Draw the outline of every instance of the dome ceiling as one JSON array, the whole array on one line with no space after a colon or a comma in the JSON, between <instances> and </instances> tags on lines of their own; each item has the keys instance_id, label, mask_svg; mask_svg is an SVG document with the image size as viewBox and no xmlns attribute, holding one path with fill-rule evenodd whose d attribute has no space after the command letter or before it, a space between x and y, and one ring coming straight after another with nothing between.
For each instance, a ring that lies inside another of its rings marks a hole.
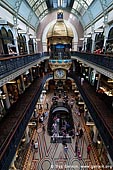
<instances>
[{"instance_id":1,"label":"dome ceiling","mask_svg":"<svg viewBox=\"0 0 113 170\"><path fill-rule=\"evenodd\" d=\"M71 28L66 24L65 25L64 21L58 21L53 25L51 26L48 32L47 36L48 38L51 37L60 37L64 36L69 37L73 37L73 32Z\"/></svg>"}]
</instances>

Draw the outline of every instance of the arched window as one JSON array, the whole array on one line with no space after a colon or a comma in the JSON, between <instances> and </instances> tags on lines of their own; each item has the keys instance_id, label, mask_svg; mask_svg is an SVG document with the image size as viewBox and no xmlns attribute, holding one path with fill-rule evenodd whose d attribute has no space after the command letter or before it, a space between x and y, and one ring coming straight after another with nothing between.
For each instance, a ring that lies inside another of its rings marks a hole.
<instances>
[{"instance_id":1,"label":"arched window","mask_svg":"<svg viewBox=\"0 0 113 170\"><path fill-rule=\"evenodd\" d=\"M8 41L7 45L8 49L8 53L12 55L12 54L16 54L17 52L16 51L16 47L14 43L14 38L12 33L11 30L8 30Z\"/></svg>"},{"instance_id":2,"label":"arched window","mask_svg":"<svg viewBox=\"0 0 113 170\"><path fill-rule=\"evenodd\" d=\"M3 26L1 29L1 36L3 47L4 54L8 54L8 50L7 46L8 40L8 35L7 31Z\"/></svg>"},{"instance_id":3,"label":"arched window","mask_svg":"<svg viewBox=\"0 0 113 170\"><path fill-rule=\"evenodd\" d=\"M8 30L8 35L9 43L14 45L14 38L12 33L11 30Z\"/></svg>"},{"instance_id":4,"label":"arched window","mask_svg":"<svg viewBox=\"0 0 113 170\"><path fill-rule=\"evenodd\" d=\"M27 54L27 50L26 41L26 37L21 34L18 34L18 38L17 39L18 43L18 47L20 55Z\"/></svg>"},{"instance_id":5,"label":"arched window","mask_svg":"<svg viewBox=\"0 0 113 170\"><path fill-rule=\"evenodd\" d=\"M95 37L95 49L102 49L103 48L104 40L104 36L103 32L101 33L97 33Z\"/></svg>"},{"instance_id":6,"label":"arched window","mask_svg":"<svg viewBox=\"0 0 113 170\"><path fill-rule=\"evenodd\" d=\"M28 44L29 44L29 48L30 54L35 52L34 51L33 39L30 38Z\"/></svg>"},{"instance_id":7,"label":"arched window","mask_svg":"<svg viewBox=\"0 0 113 170\"><path fill-rule=\"evenodd\" d=\"M3 45L3 43L1 31L0 29L0 55L3 54L4 54Z\"/></svg>"},{"instance_id":8,"label":"arched window","mask_svg":"<svg viewBox=\"0 0 113 170\"><path fill-rule=\"evenodd\" d=\"M86 51L89 52L91 52L92 44L92 38L91 37L87 39Z\"/></svg>"},{"instance_id":9,"label":"arched window","mask_svg":"<svg viewBox=\"0 0 113 170\"><path fill-rule=\"evenodd\" d=\"M113 27L112 27L109 32L108 37L109 42L111 39L113 42Z\"/></svg>"},{"instance_id":10,"label":"arched window","mask_svg":"<svg viewBox=\"0 0 113 170\"><path fill-rule=\"evenodd\" d=\"M109 53L113 53L113 27L112 27L109 32L108 36L108 40L106 42L106 52Z\"/></svg>"},{"instance_id":11,"label":"arched window","mask_svg":"<svg viewBox=\"0 0 113 170\"><path fill-rule=\"evenodd\" d=\"M27 47L26 42L26 38L27 37L23 36L23 44L24 54L27 54Z\"/></svg>"}]
</instances>

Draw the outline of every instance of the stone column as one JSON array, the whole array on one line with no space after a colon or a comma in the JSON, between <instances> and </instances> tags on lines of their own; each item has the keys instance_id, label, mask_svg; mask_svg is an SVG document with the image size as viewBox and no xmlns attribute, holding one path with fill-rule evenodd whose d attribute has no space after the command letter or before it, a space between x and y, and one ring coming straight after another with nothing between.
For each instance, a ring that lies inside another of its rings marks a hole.
<instances>
[{"instance_id":1,"label":"stone column","mask_svg":"<svg viewBox=\"0 0 113 170\"><path fill-rule=\"evenodd\" d=\"M97 84L96 91L99 89L100 83L101 74L99 73Z\"/></svg>"},{"instance_id":2,"label":"stone column","mask_svg":"<svg viewBox=\"0 0 113 170\"><path fill-rule=\"evenodd\" d=\"M98 131L96 127L97 126L93 126L93 134L94 132L93 141L95 145L97 143Z\"/></svg>"},{"instance_id":3,"label":"stone column","mask_svg":"<svg viewBox=\"0 0 113 170\"><path fill-rule=\"evenodd\" d=\"M91 69L89 66L88 71L88 80L90 83L90 79Z\"/></svg>"},{"instance_id":4,"label":"stone column","mask_svg":"<svg viewBox=\"0 0 113 170\"><path fill-rule=\"evenodd\" d=\"M48 61L45 61L45 73L47 73L48 65Z\"/></svg>"},{"instance_id":5,"label":"stone column","mask_svg":"<svg viewBox=\"0 0 113 170\"><path fill-rule=\"evenodd\" d=\"M32 68L29 69L30 75L30 79L32 83L33 81L33 79Z\"/></svg>"},{"instance_id":6,"label":"stone column","mask_svg":"<svg viewBox=\"0 0 113 170\"><path fill-rule=\"evenodd\" d=\"M19 76L21 77L21 80L22 90L25 91L25 87L23 75Z\"/></svg>"},{"instance_id":7,"label":"stone column","mask_svg":"<svg viewBox=\"0 0 113 170\"><path fill-rule=\"evenodd\" d=\"M84 48L83 46L84 50L85 52L86 50L87 40L87 36L86 38L84 34L84 39L83 44Z\"/></svg>"},{"instance_id":8,"label":"stone column","mask_svg":"<svg viewBox=\"0 0 113 170\"><path fill-rule=\"evenodd\" d=\"M30 54L29 45L29 36L30 35L26 34L26 43L27 49L27 53Z\"/></svg>"},{"instance_id":9,"label":"stone column","mask_svg":"<svg viewBox=\"0 0 113 170\"><path fill-rule=\"evenodd\" d=\"M25 135L26 143L29 143L30 142L29 131L29 126L27 126L25 131Z\"/></svg>"},{"instance_id":10,"label":"stone column","mask_svg":"<svg viewBox=\"0 0 113 170\"><path fill-rule=\"evenodd\" d=\"M13 30L14 41L16 48L17 55L19 55L18 43L17 40L18 34L17 29L17 25L14 25Z\"/></svg>"},{"instance_id":11,"label":"stone column","mask_svg":"<svg viewBox=\"0 0 113 170\"><path fill-rule=\"evenodd\" d=\"M107 47L106 46L106 41L108 38L109 31L110 27L108 24L108 14L107 14L105 15L104 16L104 21L103 25L104 31L104 41L103 48ZM106 52L106 49L105 50Z\"/></svg>"},{"instance_id":12,"label":"stone column","mask_svg":"<svg viewBox=\"0 0 113 170\"><path fill-rule=\"evenodd\" d=\"M39 51L38 50L38 46L37 39L33 39L34 51L34 53L38 53Z\"/></svg>"},{"instance_id":13,"label":"stone column","mask_svg":"<svg viewBox=\"0 0 113 170\"><path fill-rule=\"evenodd\" d=\"M95 33L92 33L92 46L91 51L93 54L95 47Z\"/></svg>"},{"instance_id":14,"label":"stone column","mask_svg":"<svg viewBox=\"0 0 113 170\"><path fill-rule=\"evenodd\" d=\"M8 93L6 85L3 85L3 90L5 94L6 99L2 99L4 100L6 109L9 109L11 105L10 104Z\"/></svg>"},{"instance_id":15,"label":"stone column","mask_svg":"<svg viewBox=\"0 0 113 170\"><path fill-rule=\"evenodd\" d=\"M73 72L75 72L75 62L73 60L72 64L73 68Z\"/></svg>"}]
</instances>

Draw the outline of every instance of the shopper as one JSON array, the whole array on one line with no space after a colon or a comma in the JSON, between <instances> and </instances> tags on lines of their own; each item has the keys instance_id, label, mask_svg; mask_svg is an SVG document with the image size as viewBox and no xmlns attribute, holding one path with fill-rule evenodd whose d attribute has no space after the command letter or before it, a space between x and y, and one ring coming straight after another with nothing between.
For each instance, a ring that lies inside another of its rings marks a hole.
<instances>
[{"instance_id":1,"label":"shopper","mask_svg":"<svg viewBox=\"0 0 113 170\"><path fill-rule=\"evenodd\" d=\"M90 156L91 147L90 143L87 148L87 157Z\"/></svg>"},{"instance_id":2,"label":"shopper","mask_svg":"<svg viewBox=\"0 0 113 170\"><path fill-rule=\"evenodd\" d=\"M83 132L82 127L79 131L79 137L80 139L83 135Z\"/></svg>"},{"instance_id":3,"label":"shopper","mask_svg":"<svg viewBox=\"0 0 113 170\"><path fill-rule=\"evenodd\" d=\"M44 134L45 132L45 127L43 123L42 130Z\"/></svg>"},{"instance_id":4,"label":"shopper","mask_svg":"<svg viewBox=\"0 0 113 170\"><path fill-rule=\"evenodd\" d=\"M78 148L78 142L76 140L75 147L75 156L77 156Z\"/></svg>"},{"instance_id":5,"label":"shopper","mask_svg":"<svg viewBox=\"0 0 113 170\"><path fill-rule=\"evenodd\" d=\"M35 148L34 147L34 140L31 140L31 149Z\"/></svg>"},{"instance_id":6,"label":"shopper","mask_svg":"<svg viewBox=\"0 0 113 170\"><path fill-rule=\"evenodd\" d=\"M66 143L64 146L64 150L65 158L67 159L68 148Z\"/></svg>"}]
</instances>

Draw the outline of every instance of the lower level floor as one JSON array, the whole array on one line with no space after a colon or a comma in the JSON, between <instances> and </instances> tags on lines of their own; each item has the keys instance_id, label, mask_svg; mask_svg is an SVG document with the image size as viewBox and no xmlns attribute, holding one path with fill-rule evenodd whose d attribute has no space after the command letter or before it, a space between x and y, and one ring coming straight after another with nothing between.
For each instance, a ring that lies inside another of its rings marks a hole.
<instances>
[{"instance_id":1,"label":"lower level floor","mask_svg":"<svg viewBox=\"0 0 113 170\"><path fill-rule=\"evenodd\" d=\"M73 105L71 108L74 125L75 133L74 137L73 137L69 140L68 141L69 137L67 133L66 137L67 139L65 145L63 142L62 138L59 134L55 136L57 140L53 141L51 136L49 135L47 130L48 124L49 114L52 103L53 105L52 100L54 95L53 91L49 91L46 95L46 103L48 103L48 108L44 109L49 113L44 117L43 123L39 123L39 117L37 117L38 123L36 127L32 128L32 132L30 136L29 144L25 144L19 148L18 149L17 154L17 158L15 159L13 168L17 169L18 170L75 170L88 170L93 169L98 170L105 169L107 170L111 168L110 165L103 164L99 159L99 154L97 153L97 149L93 144L90 133L89 132L89 126L85 125L84 114L79 112L79 107L76 103L73 92L69 92L68 95L68 103L70 106L73 97L74 99ZM62 102L63 100L63 95L64 94L60 93L60 97L58 97L58 101ZM83 133L82 137L77 133L79 133L78 129L82 129ZM90 146L89 153L88 150L88 146ZM44 125L45 129L44 131L43 127ZM67 147L67 149L64 148Z\"/></svg>"}]
</instances>

